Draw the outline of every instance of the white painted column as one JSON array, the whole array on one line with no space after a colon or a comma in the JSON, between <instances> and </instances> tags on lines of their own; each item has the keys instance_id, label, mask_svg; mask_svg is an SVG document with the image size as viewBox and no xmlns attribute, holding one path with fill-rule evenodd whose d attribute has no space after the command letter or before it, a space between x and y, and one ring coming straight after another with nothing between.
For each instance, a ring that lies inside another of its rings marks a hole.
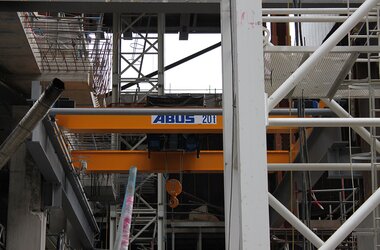
<instances>
[{"instance_id":1,"label":"white painted column","mask_svg":"<svg viewBox=\"0 0 380 250\"><path fill-rule=\"evenodd\" d=\"M225 182L226 230L226 249L270 249L268 200L267 191L266 133L265 120L264 79L262 24L261 1L250 1L240 0L232 1L229 7L229 1L223 0L221 5L223 66L224 110L224 122Z\"/></svg>"}]
</instances>

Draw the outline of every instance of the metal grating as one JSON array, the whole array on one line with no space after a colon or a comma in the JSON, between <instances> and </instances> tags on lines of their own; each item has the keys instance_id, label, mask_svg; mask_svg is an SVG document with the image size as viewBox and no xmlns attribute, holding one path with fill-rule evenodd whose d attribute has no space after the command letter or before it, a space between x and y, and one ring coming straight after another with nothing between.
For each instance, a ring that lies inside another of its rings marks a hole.
<instances>
[{"instance_id":1,"label":"metal grating","mask_svg":"<svg viewBox=\"0 0 380 250\"><path fill-rule=\"evenodd\" d=\"M335 98L343 98L347 97L354 98L367 98L371 95L370 90L369 84L367 83L352 83L348 82L344 84L342 84L342 85L335 95ZM380 82L372 82L373 96L378 97L380 96Z\"/></svg>"},{"instance_id":2,"label":"metal grating","mask_svg":"<svg viewBox=\"0 0 380 250\"><path fill-rule=\"evenodd\" d=\"M342 70L351 53L330 53L321 60L312 71L309 72L302 82L300 82L293 92L292 97L297 98L306 97L311 98L315 98L326 97L333 84Z\"/></svg>"},{"instance_id":3,"label":"metal grating","mask_svg":"<svg viewBox=\"0 0 380 250\"><path fill-rule=\"evenodd\" d=\"M351 54L347 52L333 52L335 53L330 53L319 62L312 71L310 71L294 90L290 93L291 97L296 98L304 97L305 98L322 98L326 97L339 75ZM265 72L265 91L270 95L295 71L310 54L308 53L268 52L264 54Z\"/></svg>"},{"instance_id":4,"label":"metal grating","mask_svg":"<svg viewBox=\"0 0 380 250\"><path fill-rule=\"evenodd\" d=\"M270 96L299 66L305 53L264 53L265 77L265 90Z\"/></svg>"}]
</instances>

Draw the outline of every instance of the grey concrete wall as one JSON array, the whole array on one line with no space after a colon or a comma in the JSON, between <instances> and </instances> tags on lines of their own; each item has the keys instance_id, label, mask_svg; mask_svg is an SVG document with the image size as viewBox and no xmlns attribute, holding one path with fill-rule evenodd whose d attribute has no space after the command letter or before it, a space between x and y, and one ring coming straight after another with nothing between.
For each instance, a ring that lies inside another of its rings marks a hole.
<instances>
[{"instance_id":1,"label":"grey concrete wall","mask_svg":"<svg viewBox=\"0 0 380 250\"><path fill-rule=\"evenodd\" d=\"M10 175L9 194L8 211L7 234L7 250L33 249L36 250L45 250L46 220L46 214L41 209L41 179L39 170L34 166L32 161L27 156L25 144L20 147L20 148L12 158L10 164Z\"/></svg>"}]
</instances>

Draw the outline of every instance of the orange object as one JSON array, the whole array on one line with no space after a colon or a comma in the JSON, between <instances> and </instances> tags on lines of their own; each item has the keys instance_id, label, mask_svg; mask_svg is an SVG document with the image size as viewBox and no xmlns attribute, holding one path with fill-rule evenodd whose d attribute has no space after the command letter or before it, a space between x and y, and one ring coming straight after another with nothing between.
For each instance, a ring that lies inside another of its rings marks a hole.
<instances>
[{"instance_id":1,"label":"orange object","mask_svg":"<svg viewBox=\"0 0 380 250\"><path fill-rule=\"evenodd\" d=\"M166 181L166 191L167 191L169 195L174 196L178 196L182 191L182 186L180 182L176 179L170 179Z\"/></svg>"},{"instance_id":2,"label":"orange object","mask_svg":"<svg viewBox=\"0 0 380 250\"><path fill-rule=\"evenodd\" d=\"M74 167L80 169L81 167L80 161L83 160L87 162L87 172L127 172L131 166L136 166L139 172L168 173L190 172L193 173L208 173L223 172L224 168L224 164L223 151L201 151L198 159L195 152L151 152L148 158L148 151L123 151L103 150L77 151L73 150L71 154ZM268 151L268 163L290 163L290 156L289 151L281 150L274 151ZM252 162L252 167L254 167L256 163Z\"/></svg>"},{"instance_id":3,"label":"orange object","mask_svg":"<svg viewBox=\"0 0 380 250\"><path fill-rule=\"evenodd\" d=\"M177 197L171 196L169 200L169 205L171 208L175 208L178 207L179 203L179 201Z\"/></svg>"},{"instance_id":4,"label":"orange object","mask_svg":"<svg viewBox=\"0 0 380 250\"><path fill-rule=\"evenodd\" d=\"M199 134L204 133L222 133L223 125L223 120L222 116L216 116L216 121L214 125L213 123L207 124L152 124L152 116L146 115L56 115L57 125L71 132L78 133L195 133Z\"/></svg>"},{"instance_id":5,"label":"orange object","mask_svg":"<svg viewBox=\"0 0 380 250\"><path fill-rule=\"evenodd\" d=\"M216 116L216 122L207 124L152 124L152 116L146 115L56 115L55 119L58 125L64 129L74 133L151 133L193 133L197 134L208 133L214 133L219 134L223 133L223 117L220 115ZM296 128L274 126L276 127L267 127L267 133L287 133L299 130ZM269 117L278 118L285 117L289 118L297 116L281 116L278 115Z\"/></svg>"}]
</instances>

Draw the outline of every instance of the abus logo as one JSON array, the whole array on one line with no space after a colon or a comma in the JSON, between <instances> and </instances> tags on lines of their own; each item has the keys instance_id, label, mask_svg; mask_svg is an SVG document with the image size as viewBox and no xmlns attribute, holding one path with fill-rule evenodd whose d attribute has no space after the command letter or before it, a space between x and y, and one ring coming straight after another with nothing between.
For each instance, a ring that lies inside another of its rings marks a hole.
<instances>
[{"instance_id":1,"label":"abus logo","mask_svg":"<svg viewBox=\"0 0 380 250\"><path fill-rule=\"evenodd\" d=\"M194 115L156 115L152 116L152 123L155 124L191 124L195 123L195 119Z\"/></svg>"}]
</instances>

